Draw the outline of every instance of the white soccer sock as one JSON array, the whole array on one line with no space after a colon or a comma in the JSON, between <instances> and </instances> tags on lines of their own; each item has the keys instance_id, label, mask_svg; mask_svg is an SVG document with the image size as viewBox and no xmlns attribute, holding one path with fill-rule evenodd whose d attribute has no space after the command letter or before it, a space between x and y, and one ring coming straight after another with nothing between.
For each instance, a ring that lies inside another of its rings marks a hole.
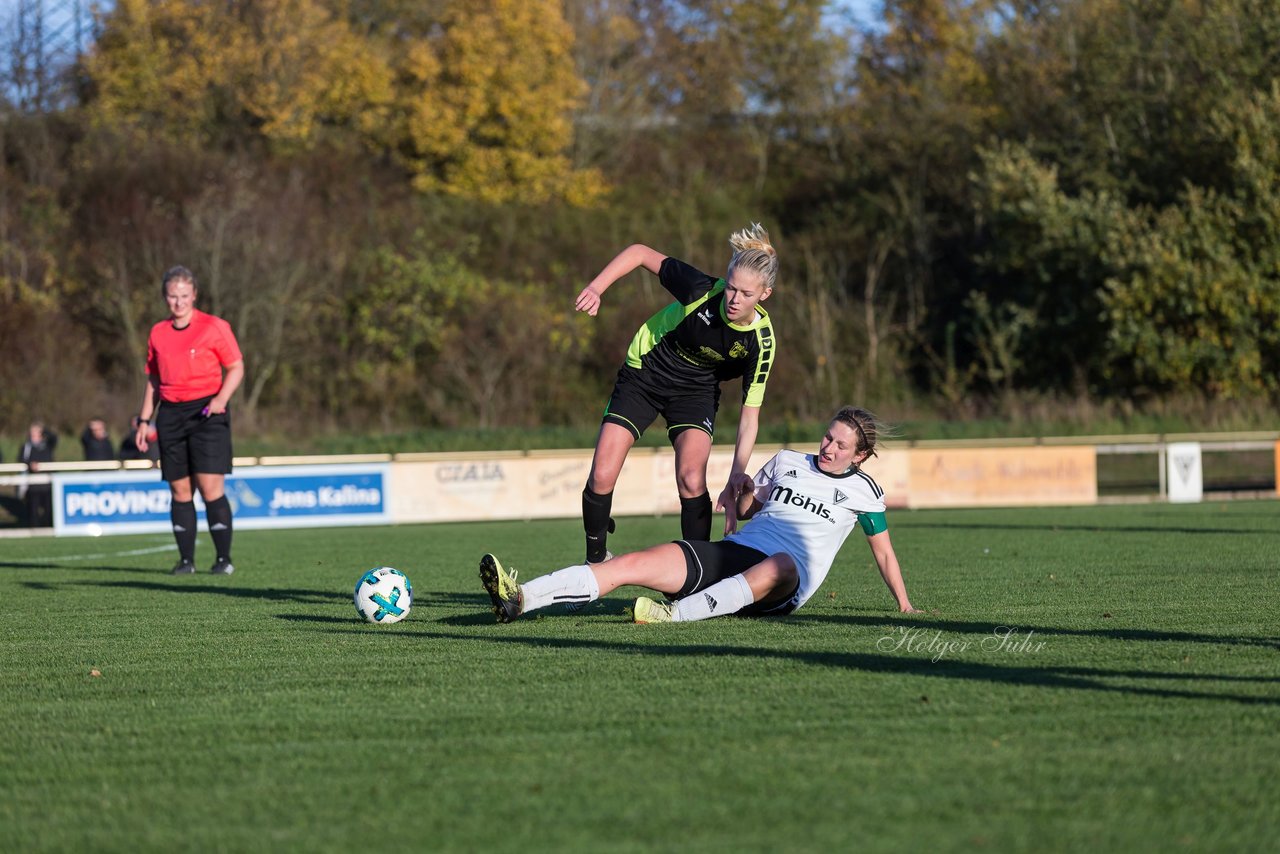
<instances>
[{"instance_id":1,"label":"white soccer sock","mask_svg":"<svg viewBox=\"0 0 1280 854\"><path fill-rule=\"evenodd\" d=\"M720 581L699 592L681 599L674 603L672 614L673 621L695 621L734 613L746 607L754 602L754 597L749 585L744 576L740 574Z\"/></svg>"},{"instance_id":2,"label":"white soccer sock","mask_svg":"<svg viewBox=\"0 0 1280 854\"><path fill-rule=\"evenodd\" d=\"M586 603L599 599L599 588L593 571L585 564L565 568L534 579L521 585L523 597L523 612L527 613L553 604Z\"/></svg>"}]
</instances>

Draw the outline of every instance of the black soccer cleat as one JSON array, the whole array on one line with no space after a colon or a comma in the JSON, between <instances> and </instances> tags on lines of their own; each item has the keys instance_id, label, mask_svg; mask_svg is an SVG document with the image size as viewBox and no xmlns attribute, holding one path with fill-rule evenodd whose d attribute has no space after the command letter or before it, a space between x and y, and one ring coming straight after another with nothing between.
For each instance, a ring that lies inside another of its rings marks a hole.
<instances>
[{"instance_id":1,"label":"black soccer cleat","mask_svg":"<svg viewBox=\"0 0 1280 854\"><path fill-rule=\"evenodd\" d=\"M212 574L221 575L230 575L236 570L230 560L224 557L218 557L210 570Z\"/></svg>"},{"instance_id":2,"label":"black soccer cleat","mask_svg":"<svg viewBox=\"0 0 1280 854\"><path fill-rule=\"evenodd\" d=\"M482 582L490 597L498 622L507 623L514 621L521 615L523 608L523 596L516 579L516 571L508 573L493 554L485 554L479 564L479 574Z\"/></svg>"},{"instance_id":3,"label":"black soccer cleat","mask_svg":"<svg viewBox=\"0 0 1280 854\"><path fill-rule=\"evenodd\" d=\"M197 570L192 561L183 558L170 570L170 574L175 576L195 574Z\"/></svg>"}]
</instances>

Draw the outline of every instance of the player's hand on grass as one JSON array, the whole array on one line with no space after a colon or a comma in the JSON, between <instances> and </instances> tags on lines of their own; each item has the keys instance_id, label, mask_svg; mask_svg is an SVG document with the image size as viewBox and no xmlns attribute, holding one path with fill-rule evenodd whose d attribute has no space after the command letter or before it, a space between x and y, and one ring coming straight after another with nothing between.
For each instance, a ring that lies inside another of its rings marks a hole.
<instances>
[{"instance_id":1,"label":"player's hand on grass","mask_svg":"<svg viewBox=\"0 0 1280 854\"><path fill-rule=\"evenodd\" d=\"M601 295L589 286L579 293L575 302L575 310L582 312L586 312L590 316L596 316L601 302Z\"/></svg>"}]
</instances>

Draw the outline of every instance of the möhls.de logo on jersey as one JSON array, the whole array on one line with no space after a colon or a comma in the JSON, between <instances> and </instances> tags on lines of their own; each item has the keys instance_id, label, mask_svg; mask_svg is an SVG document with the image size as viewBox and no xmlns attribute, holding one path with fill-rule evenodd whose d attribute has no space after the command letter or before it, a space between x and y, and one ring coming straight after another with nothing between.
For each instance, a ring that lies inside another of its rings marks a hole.
<instances>
[{"instance_id":1,"label":"m\u00f6hls.de logo on jersey","mask_svg":"<svg viewBox=\"0 0 1280 854\"><path fill-rule=\"evenodd\" d=\"M825 504L801 493L795 492L789 487L775 485L771 491L769 497L771 501L780 501L808 511L823 519L834 522L831 512Z\"/></svg>"}]
</instances>

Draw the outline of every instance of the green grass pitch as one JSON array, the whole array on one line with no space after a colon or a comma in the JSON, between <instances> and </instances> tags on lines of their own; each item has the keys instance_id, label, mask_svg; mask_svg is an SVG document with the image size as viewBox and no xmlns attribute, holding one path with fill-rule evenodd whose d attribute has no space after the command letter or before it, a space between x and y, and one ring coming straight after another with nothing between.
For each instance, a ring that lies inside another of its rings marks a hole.
<instances>
[{"instance_id":1,"label":"green grass pitch","mask_svg":"<svg viewBox=\"0 0 1280 854\"><path fill-rule=\"evenodd\" d=\"M919 617L895 614L861 536L854 534L816 599L791 618L636 627L622 613L637 590L623 589L584 612L496 625L476 576L477 558L491 550L528 577L574 562L582 552L578 521L239 532L234 577L210 576L211 547L202 534L197 577L170 578L171 539L161 535L0 542L0 851L700 850L737 851L1273 850L1280 823L1280 507L1276 501L1051 509L890 512L890 526ZM379 563L403 569L413 581L416 601L407 621L383 627L358 622L350 599L357 576ZM676 519L628 518L610 544L616 552L675 537Z\"/></svg>"}]
</instances>

